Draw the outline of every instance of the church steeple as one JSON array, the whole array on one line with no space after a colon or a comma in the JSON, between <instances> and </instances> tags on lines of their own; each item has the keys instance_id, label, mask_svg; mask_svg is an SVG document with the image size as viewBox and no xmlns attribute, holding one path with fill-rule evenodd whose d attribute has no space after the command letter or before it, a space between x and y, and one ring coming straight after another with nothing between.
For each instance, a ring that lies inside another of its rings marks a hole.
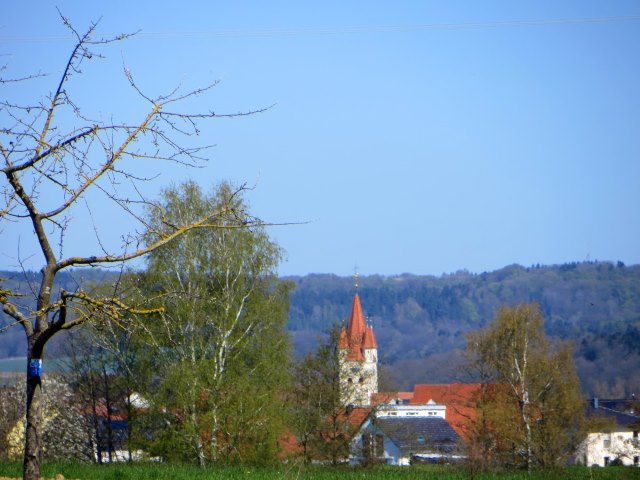
<instances>
[{"instance_id":1,"label":"church steeple","mask_svg":"<svg viewBox=\"0 0 640 480\"><path fill-rule=\"evenodd\" d=\"M364 336L363 345L363 349L377 349L377 344L372 325L365 328L367 329L366 330Z\"/></svg>"},{"instance_id":2,"label":"church steeple","mask_svg":"<svg viewBox=\"0 0 640 480\"><path fill-rule=\"evenodd\" d=\"M340 363L342 391L343 400L345 404L370 405L370 395L377 392L377 344L372 325L367 327L359 295L356 291L354 296L351 315L347 326L341 329L338 345Z\"/></svg>"},{"instance_id":3,"label":"church steeple","mask_svg":"<svg viewBox=\"0 0 640 480\"><path fill-rule=\"evenodd\" d=\"M363 360L362 350L365 334L367 329L359 296L357 292L354 297L351 315L347 329L348 349L349 347L348 358L350 360Z\"/></svg>"}]
</instances>

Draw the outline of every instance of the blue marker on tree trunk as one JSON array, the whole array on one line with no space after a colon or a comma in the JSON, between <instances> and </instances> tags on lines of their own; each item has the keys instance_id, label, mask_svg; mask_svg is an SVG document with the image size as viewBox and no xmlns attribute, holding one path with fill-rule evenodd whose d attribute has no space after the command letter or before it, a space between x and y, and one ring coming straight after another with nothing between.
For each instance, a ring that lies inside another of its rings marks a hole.
<instances>
[{"instance_id":1,"label":"blue marker on tree trunk","mask_svg":"<svg viewBox=\"0 0 640 480\"><path fill-rule=\"evenodd\" d=\"M31 359L29 364L28 367L28 376L31 377L40 378L42 374L42 359Z\"/></svg>"}]
</instances>

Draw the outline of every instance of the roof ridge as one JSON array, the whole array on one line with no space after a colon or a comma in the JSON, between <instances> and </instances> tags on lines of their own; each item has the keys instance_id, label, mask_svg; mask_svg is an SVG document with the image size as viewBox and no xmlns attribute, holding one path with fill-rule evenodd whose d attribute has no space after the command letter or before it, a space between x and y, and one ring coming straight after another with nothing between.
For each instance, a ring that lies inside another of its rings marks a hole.
<instances>
[{"instance_id":1,"label":"roof ridge","mask_svg":"<svg viewBox=\"0 0 640 480\"><path fill-rule=\"evenodd\" d=\"M593 409L596 410L606 410L617 414L621 414L640 419L640 415L633 413L623 411L614 409L607 407L602 406L598 406L598 408Z\"/></svg>"}]
</instances>

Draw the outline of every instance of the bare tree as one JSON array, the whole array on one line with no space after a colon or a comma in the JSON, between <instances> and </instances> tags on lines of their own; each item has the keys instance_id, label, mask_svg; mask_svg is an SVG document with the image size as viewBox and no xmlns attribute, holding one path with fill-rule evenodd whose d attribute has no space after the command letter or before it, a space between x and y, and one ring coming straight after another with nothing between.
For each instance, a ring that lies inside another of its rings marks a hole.
<instances>
[{"instance_id":1,"label":"bare tree","mask_svg":"<svg viewBox=\"0 0 640 480\"><path fill-rule=\"evenodd\" d=\"M43 259L39 284L31 286L35 306L28 307L22 304L17 293L0 287L0 304L9 321L5 329L15 325L23 328L27 341L26 415L27 419L23 475L25 479L38 479L43 439L42 427L43 409L41 376L45 345L57 333L70 329L90 319L98 311L117 321L122 314L136 312L116 288L108 296L95 296L83 290L54 292L54 280L59 272L74 267L120 264L151 252L193 229L208 228L225 228L216 219L229 214L230 205L222 205L215 211L184 223L171 223L163 213L162 206L146 198L138 187L145 179L135 175L134 170L142 162L170 161L186 165L198 165L207 146L190 146L189 137L197 135L200 122L223 116L212 112L181 112L178 107L193 97L206 93L213 85L185 93L178 88L167 95L152 97L142 91L127 69L125 75L134 92L149 106L135 122L112 122L88 117L73 99L72 92L84 66L90 59L99 58L100 47L129 37L95 38L96 24L92 24L85 33L78 32L67 19L61 18L76 40L61 76L48 96L29 104L0 100L1 116L0 139L1 171L4 178L1 186L0 231L10 222L27 222L33 230ZM147 224L140 212L144 209L153 209L164 223L149 242L136 232L123 234L121 248L111 250L96 232L99 252L94 255L80 256L67 254L64 245L75 215L84 208L90 211L90 192L104 196L121 215L129 215L140 224L139 232L148 232L155 226ZM18 79L0 78L2 84L32 81L40 75ZM128 184L135 194L130 196L118 193L123 184ZM145 309L136 313L151 313Z\"/></svg>"}]
</instances>

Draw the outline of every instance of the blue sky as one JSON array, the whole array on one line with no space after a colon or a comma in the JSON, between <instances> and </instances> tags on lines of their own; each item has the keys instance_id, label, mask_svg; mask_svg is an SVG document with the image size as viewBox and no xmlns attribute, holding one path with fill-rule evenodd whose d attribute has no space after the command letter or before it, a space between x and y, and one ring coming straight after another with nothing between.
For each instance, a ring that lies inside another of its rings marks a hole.
<instances>
[{"instance_id":1,"label":"blue sky","mask_svg":"<svg viewBox=\"0 0 640 480\"><path fill-rule=\"evenodd\" d=\"M103 50L107 58L85 66L84 75L73 80L74 93L87 109L121 118L138 118L145 113L122 75L123 63L152 97L181 84L191 89L220 79L220 84L201 101L203 109L232 113L275 105L263 114L229 120L221 119L203 127L201 141L216 145L204 170L162 165L161 175L144 187L151 196L170 183L193 178L207 188L222 180L256 185L247 197L255 214L270 222L308 222L269 230L288 254L279 271L283 274L331 273L394 274L406 272L437 275L462 269L480 273L510 264L551 264L592 259L640 264L640 3L635 1L568 1L242 2L121 2L41 2L8 2L0 20L0 59L8 76L43 71L52 76L10 92L25 98L39 98L52 89L73 43L55 11L56 4L80 31L100 17L99 34L141 31L136 37ZM33 250L31 230L9 223L0 232L0 268L17 268L17 245L26 265L36 268L42 260ZM116 248L119 234L134 225L97 204L93 212L104 240ZM88 254L95 226L79 213L73 230L67 237L65 254Z\"/></svg>"}]
</instances>

